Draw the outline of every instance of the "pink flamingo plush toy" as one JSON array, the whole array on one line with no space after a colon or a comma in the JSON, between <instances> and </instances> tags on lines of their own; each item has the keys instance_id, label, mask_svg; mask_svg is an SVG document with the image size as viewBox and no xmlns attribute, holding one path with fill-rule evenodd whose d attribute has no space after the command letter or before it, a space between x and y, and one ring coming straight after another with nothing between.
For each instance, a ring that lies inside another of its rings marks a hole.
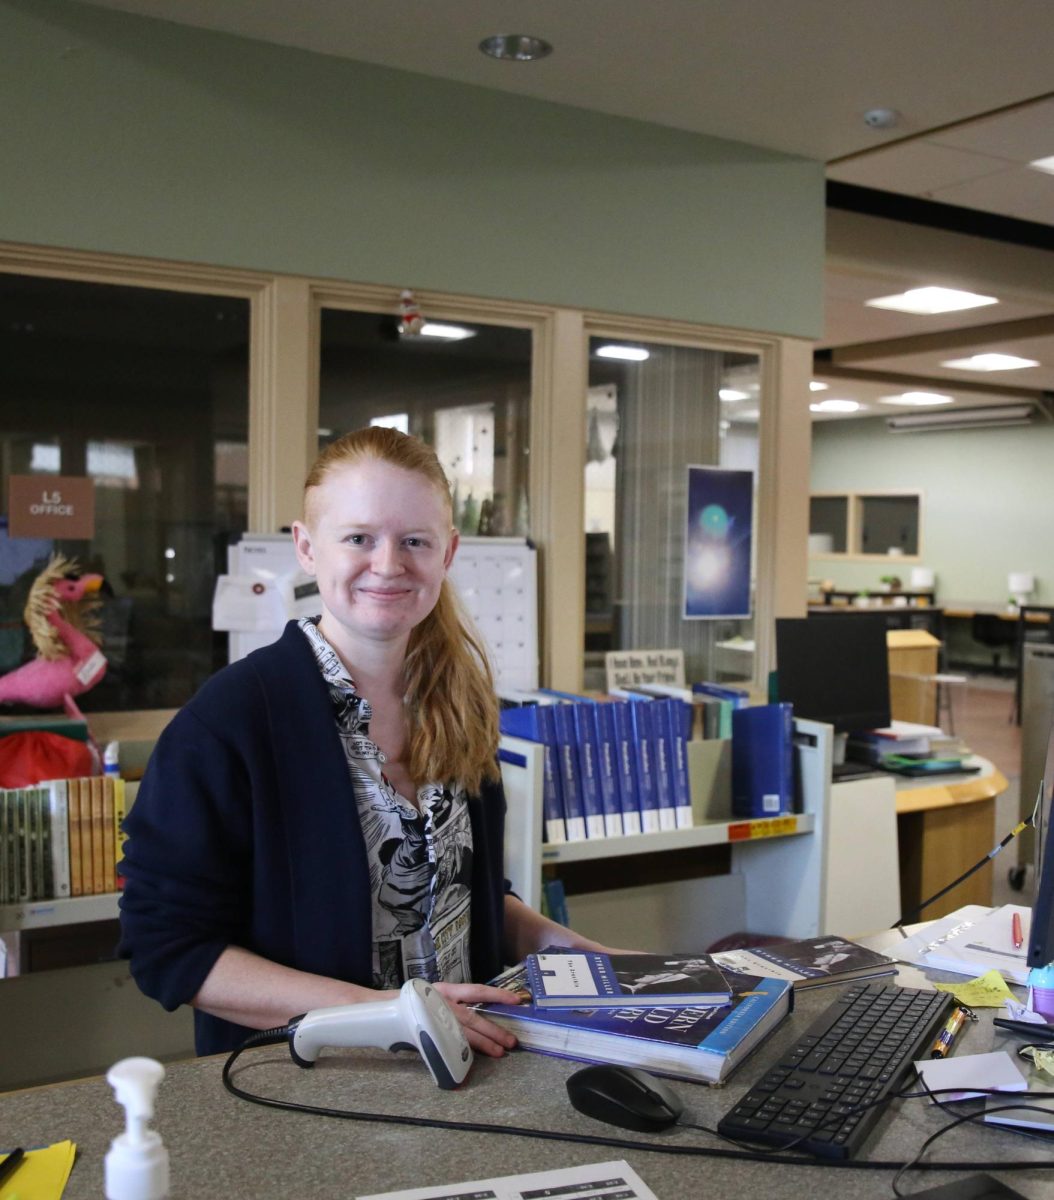
<instances>
[{"instance_id":1,"label":"pink flamingo plush toy","mask_svg":"<svg viewBox=\"0 0 1054 1200\"><path fill-rule=\"evenodd\" d=\"M99 647L91 611L97 602L94 598L104 580L99 574L79 575L76 562L56 553L33 583L23 614L37 650L35 659L0 677L0 703L21 703L40 708L64 707L71 715L80 716L79 710L73 699L96 685L105 675L107 663Z\"/></svg>"}]
</instances>

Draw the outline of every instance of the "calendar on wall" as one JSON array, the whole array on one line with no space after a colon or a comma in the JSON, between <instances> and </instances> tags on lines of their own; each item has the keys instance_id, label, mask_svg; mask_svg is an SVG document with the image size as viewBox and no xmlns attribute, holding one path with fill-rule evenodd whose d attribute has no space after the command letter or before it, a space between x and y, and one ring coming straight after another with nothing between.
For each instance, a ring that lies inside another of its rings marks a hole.
<instances>
[{"instance_id":1,"label":"calendar on wall","mask_svg":"<svg viewBox=\"0 0 1054 1200\"><path fill-rule=\"evenodd\" d=\"M537 551L525 538L462 537L450 574L466 610L484 637L497 687L534 690L538 682ZM304 584L310 582L299 571L290 534L246 534L228 549L228 575L218 579L213 609L213 628L229 632L229 661L234 661L257 648L277 640L288 618L318 611L316 598Z\"/></svg>"},{"instance_id":2,"label":"calendar on wall","mask_svg":"<svg viewBox=\"0 0 1054 1200\"><path fill-rule=\"evenodd\" d=\"M537 556L535 548L524 538L463 537L449 574L468 613L484 637L497 687L532 690L538 687Z\"/></svg>"}]
</instances>

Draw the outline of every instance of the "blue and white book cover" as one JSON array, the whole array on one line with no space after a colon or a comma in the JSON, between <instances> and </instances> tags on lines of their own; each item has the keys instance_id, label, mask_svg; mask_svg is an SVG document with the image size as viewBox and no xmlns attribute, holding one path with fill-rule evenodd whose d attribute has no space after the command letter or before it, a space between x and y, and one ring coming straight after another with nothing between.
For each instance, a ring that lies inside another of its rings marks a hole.
<instances>
[{"instance_id":1,"label":"blue and white book cover","mask_svg":"<svg viewBox=\"0 0 1054 1200\"><path fill-rule=\"evenodd\" d=\"M585 810L580 772L577 740L572 704L556 703L551 708L555 736L558 767L563 798L563 809L568 842L586 840Z\"/></svg>"},{"instance_id":2,"label":"blue and white book cover","mask_svg":"<svg viewBox=\"0 0 1054 1200\"><path fill-rule=\"evenodd\" d=\"M526 980L526 967L521 963L491 982L518 994L523 1002L517 1005L480 1005L487 1017L515 1033L523 1049L579 1060L635 1066L676 1078L711 1084L721 1082L794 1007L791 981L727 973L733 999L720 1006L543 1008L532 1003Z\"/></svg>"},{"instance_id":3,"label":"blue and white book cover","mask_svg":"<svg viewBox=\"0 0 1054 1200\"><path fill-rule=\"evenodd\" d=\"M792 705L783 703L738 709L733 714L732 759L732 812L735 817L754 818L772 817L792 812L794 807L794 761Z\"/></svg>"},{"instance_id":4,"label":"blue and white book cover","mask_svg":"<svg viewBox=\"0 0 1054 1200\"><path fill-rule=\"evenodd\" d=\"M595 724L598 753L598 770L605 836L622 836L624 829L620 792L620 777L617 734L615 726L614 703L596 703L591 706Z\"/></svg>"},{"instance_id":5,"label":"blue and white book cover","mask_svg":"<svg viewBox=\"0 0 1054 1200\"><path fill-rule=\"evenodd\" d=\"M631 714L631 705L625 702L615 702L610 705L616 735L617 765L623 826L625 835L635 835L642 833L641 812L635 748L635 734Z\"/></svg>"},{"instance_id":6,"label":"blue and white book cover","mask_svg":"<svg viewBox=\"0 0 1054 1200\"><path fill-rule=\"evenodd\" d=\"M535 704L504 709L498 714L501 733L542 744L545 748L543 772L543 817L546 842L561 843L568 841L564 817L563 798L557 759L556 741L550 707Z\"/></svg>"},{"instance_id":7,"label":"blue and white book cover","mask_svg":"<svg viewBox=\"0 0 1054 1200\"><path fill-rule=\"evenodd\" d=\"M693 820L687 757L687 739L686 726L691 720L691 706L678 699L669 698L655 701L661 707L668 744L668 766L676 828L687 828L692 826Z\"/></svg>"},{"instance_id":8,"label":"blue and white book cover","mask_svg":"<svg viewBox=\"0 0 1054 1200\"><path fill-rule=\"evenodd\" d=\"M633 737L631 748L633 754L642 832L647 833L660 831L659 799L655 775L655 745L651 730L651 722L645 710L653 701L642 696L627 702Z\"/></svg>"},{"instance_id":9,"label":"blue and white book cover","mask_svg":"<svg viewBox=\"0 0 1054 1200\"><path fill-rule=\"evenodd\" d=\"M599 756L596 721L593 712L597 704L587 701L578 701L571 704L577 745L580 780L587 838L594 839L604 837L606 833L603 802L601 795Z\"/></svg>"},{"instance_id":10,"label":"blue and white book cover","mask_svg":"<svg viewBox=\"0 0 1054 1200\"><path fill-rule=\"evenodd\" d=\"M613 955L592 951L552 949L526 956L527 982L536 1007L574 1008L585 1004L598 1007L658 1007L711 1006L730 1003L732 990L717 963L705 952L692 956L640 954Z\"/></svg>"}]
</instances>

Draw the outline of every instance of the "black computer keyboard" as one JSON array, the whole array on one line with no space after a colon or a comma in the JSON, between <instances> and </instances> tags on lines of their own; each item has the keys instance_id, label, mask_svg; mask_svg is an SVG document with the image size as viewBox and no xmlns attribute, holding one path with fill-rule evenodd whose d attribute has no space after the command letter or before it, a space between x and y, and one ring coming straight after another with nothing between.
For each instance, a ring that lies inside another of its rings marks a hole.
<instances>
[{"instance_id":1,"label":"black computer keyboard","mask_svg":"<svg viewBox=\"0 0 1054 1200\"><path fill-rule=\"evenodd\" d=\"M718 1124L718 1132L729 1137L794 1148L831 1158L849 1158L859 1149L885 1108L880 1100L898 1089L914 1061L929 1056L933 1041L955 1006L954 998L945 993L873 983L850 986L814 1021L802 1038L783 1055Z\"/></svg>"}]
</instances>

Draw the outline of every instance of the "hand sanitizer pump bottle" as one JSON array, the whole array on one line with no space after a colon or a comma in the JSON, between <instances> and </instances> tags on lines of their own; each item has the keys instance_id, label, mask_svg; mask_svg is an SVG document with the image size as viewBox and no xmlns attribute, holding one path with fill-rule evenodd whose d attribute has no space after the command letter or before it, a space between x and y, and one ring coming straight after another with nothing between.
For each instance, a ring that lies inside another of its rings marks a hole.
<instances>
[{"instance_id":1,"label":"hand sanitizer pump bottle","mask_svg":"<svg viewBox=\"0 0 1054 1200\"><path fill-rule=\"evenodd\" d=\"M110 1068L106 1078L114 1090L116 1101L124 1106L126 1114L126 1131L114 1138L105 1160L105 1195L108 1200L164 1200L169 1194L169 1157L159 1134L148 1126L153 1116L156 1090L165 1073L162 1064L145 1057L131 1057L120 1061Z\"/></svg>"}]
</instances>

